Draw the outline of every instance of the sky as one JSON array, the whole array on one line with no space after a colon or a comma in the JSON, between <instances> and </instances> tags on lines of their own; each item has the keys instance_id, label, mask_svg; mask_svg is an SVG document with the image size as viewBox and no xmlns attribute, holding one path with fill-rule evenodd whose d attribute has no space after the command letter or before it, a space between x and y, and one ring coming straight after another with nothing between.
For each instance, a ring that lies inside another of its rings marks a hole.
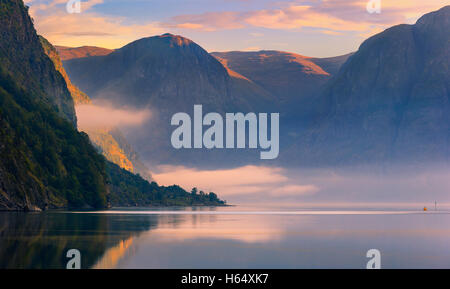
<instances>
[{"instance_id":1,"label":"sky","mask_svg":"<svg viewBox=\"0 0 450 289\"><path fill-rule=\"evenodd\" d=\"M288 1L262 0L81 0L81 13L69 13L66 8L67 0L24 0L30 9L37 31L55 45L75 47L89 45L115 49L140 38L169 33L181 35L194 41L210 52L238 50L244 51L273 50L287 51L313 57L322 57L342 55L356 50L365 39L391 26L403 23L412 24L422 15L449 4L449 0L380 0L380 13L368 13L367 2L379 0L316 0L304 1L300 0Z\"/></svg>"}]
</instances>

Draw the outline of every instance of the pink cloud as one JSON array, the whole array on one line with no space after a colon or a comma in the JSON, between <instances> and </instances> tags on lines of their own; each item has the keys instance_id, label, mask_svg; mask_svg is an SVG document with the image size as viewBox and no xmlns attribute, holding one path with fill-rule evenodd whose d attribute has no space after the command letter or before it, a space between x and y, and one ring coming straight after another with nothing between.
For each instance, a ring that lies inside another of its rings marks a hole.
<instances>
[{"instance_id":1,"label":"pink cloud","mask_svg":"<svg viewBox=\"0 0 450 289\"><path fill-rule=\"evenodd\" d=\"M318 192L319 190L318 186L312 185L286 185L281 187L274 189L276 190L271 191L271 195L274 196L299 196L312 195Z\"/></svg>"},{"instance_id":2,"label":"pink cloud","mask_svg":"<svg viewBox=\"0 0 450 289\"><path fill-rule=\"evenodd\" d=\"M201 14L181 15L172 18L172 23L165 24L170 27L189 29L208 31L214 31L220 29L237 29L246 27L243 22L242 24L241 17L242 17L240 13L232 12L209 12Z\"/></svg>"},{"instance_id":3,"label":"pink cloud","mask_svg":"<svg viewBox=\"0 0 450 289\"><path fill-rule=\"evenodd\" d=\"M81 5L82 12L70 14L66 12L65 5L68 0L54 0L47 4L36 0L34 1L29 1L30 7L30 13L34 20L35 27L39 34L43 35L53 44L76 47L88 44L113 49L121 47L136 39L166 32L165 28L161 27L157 22L150 21L142 24L125 24L125 18L119 16L101 15L92 11L93 6L103 3L103 0L97 0L83 1Z\"/></svg>"},{"instance_id":4,"label":"pink cloud","mask_svg":"<svg viewBox=\"0 0 450 289\"><path fill-rule=\"evenodd\" d=\"M283 2L274 8L241 12L234 12L230 11L177 16L172 18L172 27L199 30L212 31L224 29L236 29L246 27L261 27L271 29L282 29L286 30L308 28L322 29L318 32L329 34L337 34L343 31L357 31L362 33L402 23L411 21L426 13L440 8L449 2L441 0L421 1L416 0L382 1L382 14L370 15L366 10L367 0L325 0L311 4L303 4L304 1L297 1Z\"/></svg>"},{"instance_id":5,"label":"pink cloud","mask_svg":"<svg viewBox=\"0 0 450 289\"><path fill-rule=\"evenodd\" d=\"M318 192L319 188L314 185L306 184L307 185L299 184L298 180L289 178L286 174L286 170L278 167L266 167L249 165L232 169L206 170L201 170L183 167L163 166L158 173L153 172L153 176L158 183L164 185L171 185L176 183L188 190L195 187L206 192L213 191L225 199L232 198L236 199L243 196L250 197L260 197L264 199L269 196L272 200L279 201L284 198L300 197L312 195Z\"/></svg>"}]
</instances>

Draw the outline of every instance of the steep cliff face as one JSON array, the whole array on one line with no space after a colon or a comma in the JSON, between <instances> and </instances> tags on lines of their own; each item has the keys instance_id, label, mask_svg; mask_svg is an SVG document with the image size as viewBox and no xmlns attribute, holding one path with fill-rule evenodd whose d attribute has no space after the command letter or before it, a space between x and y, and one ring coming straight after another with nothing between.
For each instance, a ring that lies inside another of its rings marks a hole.
<instances>
[{"instance_id":1,"label":"steep cliff face","mask_svg":"<svg viewBox=\"0 0 450 289\"><path fill-rule=\"evenodd\" d=\"M60 74L56 72L51 61L45 54L42 47L26 8L21 0L2 0L0 3L0 28L2 32L0 35L0 62L4 70L14 78L19 86L29 90L33 90L42 100L55 107L60 115L64 117L76 126L76 119L73 101L63 78Z\"/></svg>"},{"instance_id":2,"label":"steep cliff face","mask_svg":"<svg viewBox=\"0 0 450 289\"><path fill-rule=\"evenodd\" d=\"M302 160L338 163L404 161L413 162L448 161L450 140L450 70L450 6L446 6L438 11L427 14L420 18L415 25L398 25L372 37L363 43L359 49L344 65L338 74L331 82L315 108L315 123L299 141L297 146L290 152L299 152Z\"/></svg>"},{"instance_id":3,"label":"steep cliff face","mask_svg":"<svg viewBox=\"0 0 450 289\"><path fill-rule=\"evenodd\" d=\"M95 129L79 127L79 129L87 133L91 141L106 158L108 160L131 172L138 173L147 180L152 180L151 175L148 168L140 161L138 156L130 146L117 128L103 128ZM54 64L55 68L63 77L67 84L68 89L76 105L92 103L91 99L76 86L73 85L64 68L57 49L43 37L39 36L40 40L45 52Z\"/></svg>"},{"instance_id":4,"label":"steep cliff face","mask_svg":"<svg viewBox=\"0 0 450 289\"><path fill-rule=\"evenodd\" d=\"M142 163L139 156L128 142L118 128L81 128L83 132L87 133L92 143L107 160L132 173L138 174L147 181L152 181L153 179L149 169Z\"/></svg>"},{"instance_id":5,"label":"steep cliff face","mask_svg":"<svg viewBox=\"0 0 450 289\"><path fill-rule=\"evenodd\" d=\"M141 160L139 155L130 144L126 138L120 130L116 128L111 128L113 129L109 129L108 133L114 140L118 145L118 147L122 150L125 155L130 161L133 167L133 173L138 174L143 178L148 181L153 181L152 175L149 169Z\"/></svg>"},{"instance_id":6,"label":"steep cliff face","mask_svg":"<svg viewBox=\"0 0 450 289\"><path fill-rule=\"evenodd\" d=\"M0 78L0 209L15 210L31 210L66 207L104 207L106 203L106 175L104 158L91 146L87 135L77 132L73 125L59 116L51 107L44 103L33 93L20 87L15 80L4 73L3 68Z\"/></svg>"},{"instance_id":7,"label":"steep cliff face","mask_svg":"<svg viewBox=\"0 0 450 289\"><path fill-rule=\"evenodd\" d=\"M106 173L104 160L91 145L86 135L78 133L74 126L76 119L73 106L73 101L62 76L55 69L52 62L44 52L27 11L22 1L0 1L0 29L1 33L0 50L0 179L0 209L32 210L72 206L77 207L87 206L94 207L106 206Z\"/></svg>"},{"instance_id":8,"label":"steep cliff face","mask_svg":"<svg viewBox=\"0 0 450 289\"><path fill-rule=\"evenodd\" d=\"M90 98L77 87L73 85L64 68L61 60L57 51L54 46L43 37L39 36L40 41L46 55L50 58L54 65L56 70L61 74L65 81L68 89L73 99L75 105L80 104L87 104L91 103Z\"/></svg>"}]
</instances>

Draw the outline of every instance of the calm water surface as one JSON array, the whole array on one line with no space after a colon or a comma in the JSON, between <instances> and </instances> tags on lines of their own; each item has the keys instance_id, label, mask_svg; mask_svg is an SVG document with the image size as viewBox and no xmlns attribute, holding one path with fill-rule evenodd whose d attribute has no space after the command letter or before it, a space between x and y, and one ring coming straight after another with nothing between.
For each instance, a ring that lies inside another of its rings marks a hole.
<instances>
[{"instance_id":1,"label":"calm water surface","mask_svg":"<svg viewBox=\"0 0 450 289\"><path fill-rule=\"evenodd\" d=\"M265 209L236 207L219 208L194 208L124 209L90 212L0 213L0 268L65 268L67 251L74 248L81 252L82 268L365 268L367 261L366 252L373 248L380 250L382 255L382 267L387 268L450 268L450 213L445 211L431 212L412 211L338 210Z\"/></svg>"}]
</instances>

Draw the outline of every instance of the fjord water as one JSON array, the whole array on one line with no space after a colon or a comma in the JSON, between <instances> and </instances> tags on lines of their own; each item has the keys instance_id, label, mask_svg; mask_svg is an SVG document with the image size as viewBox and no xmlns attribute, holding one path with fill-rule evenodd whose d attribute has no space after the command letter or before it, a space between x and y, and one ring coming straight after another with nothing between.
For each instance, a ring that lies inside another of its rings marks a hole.
<instances>
[{"instance_id":1,"label":"fjord water","mask_svg":"<svg viewBox=\"0 0 450 289\"><path fill-rule=\"evenodd\" d=\"M419 209L406 211L360 210L273 209L236 206L238 207L195 208L119 209L89 212L0 213L0 268L65 268L67 262L66 253L69 249L78 249L81 253L81 268L365 268L367 261L366 252L370 249L378 249L381 253L381 264L383 268L450 268L450 211L423 212Z\"/></svg>"}]
</instances>

